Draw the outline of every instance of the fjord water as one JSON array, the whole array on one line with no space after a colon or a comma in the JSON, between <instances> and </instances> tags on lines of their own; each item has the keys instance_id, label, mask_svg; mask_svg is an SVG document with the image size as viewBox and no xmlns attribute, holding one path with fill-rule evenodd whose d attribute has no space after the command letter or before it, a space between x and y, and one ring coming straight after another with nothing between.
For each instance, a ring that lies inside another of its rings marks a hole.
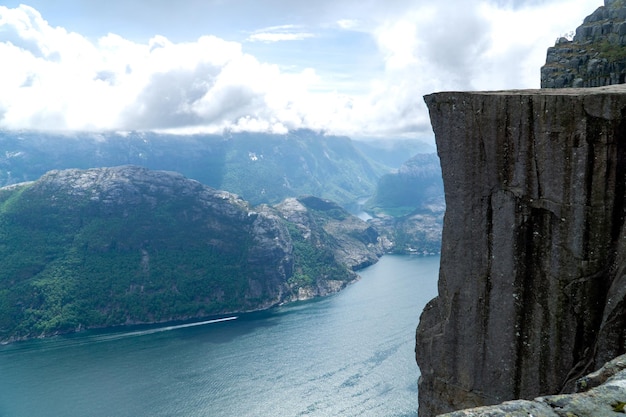
<instances>
[{"instance_id":1,"label":"fjord water","mask_svg":"<svg viewBox=\"0 0 626 417\"><path fill-rule=\"evenodd\" d=\"M265 312L239 315L238 319L192 326L139 328L118 332L84 332L76 335L24 342L0 347L0 417L76 417L242 416L417 416L417 380L419 372L414 360L414 333L422 308L435 294L440 257L384 256L379 263L359 272L363 279L336 295L316 300L288 305Z\"/></svg>"}]
</instances>

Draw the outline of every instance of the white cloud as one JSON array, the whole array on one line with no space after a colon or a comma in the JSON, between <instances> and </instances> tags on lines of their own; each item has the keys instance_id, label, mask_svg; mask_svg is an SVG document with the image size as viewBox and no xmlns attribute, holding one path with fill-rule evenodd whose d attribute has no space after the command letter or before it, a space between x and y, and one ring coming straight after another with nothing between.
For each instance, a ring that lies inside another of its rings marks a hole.
<instances>
[{"instance_id":1,"label":"white cloud","mask_svg":"<svg viewBox=\"0 0 626 417\"><path fill-rule=\"evenodd\" d=\"M360 23L358 20L352 19L341 19L336 22L336 23L339 28L346 30L355 30L360 27Z\"/></svg>"},{"instance_id":2,"label":"white cloud","mask_svg":"<svg viewBox=\"0 0 626 417\"><path fill-rule=\"evenodd\" d=\"M333 60L333 69L341 70L342 62L380 62L379 68L355 89L353 80L345 91L337 79L364 79L362 74L340 74L333 80L324 77L313 62L309 68L295 70L289 65L289 48L280 62L266 63L243 51L248 43L231 42L214 36L203 36L191 42L173 42L162 36L155 36L142 44L112 33L94 40L49 24L35 9L25 6L12 9L0 6L0 58L4 64L0 68L0 128L19 129L153 129L188 132L234 130L257 130L283 132L287 129L309 128L353 136L430 134L428 114L421 96L435 91L458 89L494 89L539 87L539 67L543 64L547 47L552 45L557 36L575 29L599 4L593 0L515 2L480 0L453 0L442 2L396 0L390 3L327 2L320 5L328 19L326 24L307 31L303 25L286 25L267 27L251 33L246 41L269 43L310 39L320 46L324 40L324 28L334 28L332 42L344 41L336 33L370 34L375 48L360 55L316 53L321 59ZM337 3L337 13L331 12Z\"/></svg>"},{"instance_id":3,"label":"white cloud","mask_svg":"<svg viewBox=\"0 0 626 417\"><path fill-rule=\"evenodd\" d=\"M428 113L422 99L423 95L444 90L485 90L527 88L538 88L540 83L540 67L544 64L547 48L553 45L558 35L580 26L584 17L597 8L597 0L585 0L574 2L561 0L537 2L510 2L479 0L436 2L417 2L397 15L373 23L371 30L385 63L384 73L371 84L366 103L362 104L364 119L358 121L370 131L390 135L408 133L417 134L430 132Z\"/></svg>"},{"instance_id":4,"label":"white cloud","mask_svg":"<svg viewBox=\"0 0 626 417\"><path fill-rule=\"evenodd\" d=\"M285 41L299 41L315 37L313 33L302 31L300 26L294 25L281 25L279 26L274 26L258 30L247 38L247 41L252 42L264 42L269 43Z\"/></svg>"},{"instance_id":5,"label":"white cloud","mask_svg":"<svg viewBox=\"0 0 626 417\"><path fill-rule=\"evenodd\" d=\"M0 126L8 128L77 129L167 129L193 127L197 129L215 130L227 128L244 128L281 129L277 114L285 114L285 109L276 107L294 99L291 95L304 92L314 73L311 69L300 74L282 74L277 66L263 63L242 52L241 44L206 35L192 43L173 43L162 37L154 37L146 44L134 43L111 33L94 44L77 34L51 27L33 8L22 6L16 9L0 8L0 55L3 61L13 64L0 66L0 87L3 92L0 98ZM301 118L287 114L290 127L300 127Z\"/></svg>"},{"instance_id":6,"label":"white cloud","mask_svg":"<svg viewBox=\"0 0 626 417\"><path fill-rule=\"evenodd\" d=\"M314 34L305 32L291 33L263 32L265 33L256 33L252 35L247 39L250 41L258 41L272 43L270 42L290 41L305 40L303 39L311 38L315 36Z\"/></svg>"}]
</instances>

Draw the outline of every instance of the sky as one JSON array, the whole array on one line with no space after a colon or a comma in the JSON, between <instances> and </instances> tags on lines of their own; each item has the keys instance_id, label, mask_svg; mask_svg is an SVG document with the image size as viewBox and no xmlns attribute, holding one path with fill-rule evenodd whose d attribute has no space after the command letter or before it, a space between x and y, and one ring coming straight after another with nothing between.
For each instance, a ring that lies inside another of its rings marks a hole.
<instances>
[{"instance_id":1,"label":"sky","mask_svg":"<svg viewBox=\"0 0 626 417\"><path fill-rule=\"evenodd\" d=\"M180 133L255 131L280 133L302 128L355 138L416 138L428 141L433 136L422 96L438 91L538 88L547 49L561 36L571 34L584 18L603 4L602 0L179 0L54 0L32 0L26 4L4 0L0 5L0 129L117 131L150 130Z\"/></svg>"}]
</instances>

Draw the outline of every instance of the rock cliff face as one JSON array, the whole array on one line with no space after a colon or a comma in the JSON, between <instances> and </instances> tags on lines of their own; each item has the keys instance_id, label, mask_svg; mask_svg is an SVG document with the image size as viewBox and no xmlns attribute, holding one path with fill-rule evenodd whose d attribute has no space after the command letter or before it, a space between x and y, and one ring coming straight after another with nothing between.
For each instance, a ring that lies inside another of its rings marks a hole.
<instances>
[{"instance_id":1,"label":"rock cliff face","mask_svg":"<svg viewBox=\"0 0 626 417\"><path fill-rule=\"evenodd\" d=\"M575 380L625 351L626 331L626 232L624 223L626 204L626 89L623 85L590 89L552 89L521 91L440 93L426 96L442 166L446 202L438 297L431 301L422 314L416 337L416 357L422 376L419 385L420 417L427 417L453 410L498 403L507 400L553 394L572 387Z\"/></svg>"},{"instance_id":2,"label":"rock cliff face","mask_svg":"<svg viewBox=\"0 0 626 417\"><path fill-rule=\"evenodd\" d=\"M541 88L583 87L594 87L624 83L626 78L626 3L622 0L605 0L605 4L585 19L582 25L576 29L575 35L572 40L562 37L558 39L554 47L548 48L546 63L541 69Z\"/></svg>"}]
</instances>

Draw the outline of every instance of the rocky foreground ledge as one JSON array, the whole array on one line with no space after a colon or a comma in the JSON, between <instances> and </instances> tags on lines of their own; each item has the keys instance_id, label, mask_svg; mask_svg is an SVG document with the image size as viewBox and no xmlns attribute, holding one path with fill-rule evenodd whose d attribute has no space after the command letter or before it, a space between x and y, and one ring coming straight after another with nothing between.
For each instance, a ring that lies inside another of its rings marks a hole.
<instances>
[{"instance_id":1,"label":"rocky foreground ledge","mask_svg":"<svg viewBox=\"0 0 626 417\"><path fill-rule=\"evenodd\" d=\"M489 92L445 92L426 96L441 162L447 210L444 223L438 297L430 302L422 314L416 337L416 357L422 376L419 385L420 417L428 417L465 408L480 407L517 399L532 399L561 392L572 392L576 381L626 351L626 232L625 228L626 192L626 86L617 85L585 89L555 89ZM605 389L611 390L625 382L616 382Z\"/></svg>"},{"instance_id":2,"label":"rocky foreground ledge","mask_svg":"<svg viewBox=\"0 0 626 417\"><path fill-rule=\"evenodd\" d=\"M580 417L613 417L626 413L626 354L608 363L598 371L579 380L577 385L579 393L567 395L556 395L541 397L531 401L525 400L509 401L500 405L464 410L447 414L444 417Z\"/></svg>"}]
</instances>

